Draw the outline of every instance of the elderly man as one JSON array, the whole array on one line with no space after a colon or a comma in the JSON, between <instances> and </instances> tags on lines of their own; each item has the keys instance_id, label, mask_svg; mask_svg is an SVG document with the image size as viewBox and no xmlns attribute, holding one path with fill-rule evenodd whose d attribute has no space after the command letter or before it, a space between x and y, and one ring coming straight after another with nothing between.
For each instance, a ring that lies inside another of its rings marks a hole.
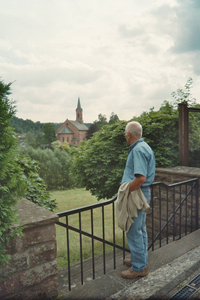
<instances>
[{"instance_id":1,"label":"elderly man","mask_svg":"<svg viewBox=\"0 0 200 300\"><path fill-rule=\"evenodd\" d=\"M125 168L121 184L126 182L130 182L129 187L129 193L133 192L140 188L147 200L148 205L150 202L150 186L154 180L155 174L155 159L154 154L150 146L143 140L142 135L142 126L137 122L131 122L126 125L125 131L125 137L128 144L130 145ZM129 247L131 254L131 259L125 259L126 265L130 267L128 270L122 272L121 276L125 278L135 278L139 276L148 276L148 238L146 228L146 211L138 210L138 216L133 218L133 222L126 234Z\"/></svg>"}]
</instances>

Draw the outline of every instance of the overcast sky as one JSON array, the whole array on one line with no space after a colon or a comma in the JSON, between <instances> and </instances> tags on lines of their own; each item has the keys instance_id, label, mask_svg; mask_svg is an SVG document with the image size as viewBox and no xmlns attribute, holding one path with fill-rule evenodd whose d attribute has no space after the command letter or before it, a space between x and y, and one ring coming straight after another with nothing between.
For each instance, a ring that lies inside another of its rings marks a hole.
<instances>
[{"instance_id":1,"label":"overcast sky","mask_svg":"<svg viewBox=\"0 0 200 300\"><path fill-rule=\"evenodd\" d=\"M133 116L137 116L153 107L158 110L165 99L171 101L171 93L179 88L183 88L189 77L193 77L192 95L200 104L200 1L195 0L50 0L0 0L0 78L5 83L12 82L12 99L16 100L17 112L16 116L23 119L30 119L35 122L64 122L67 118L74 121L78 97L80 97L84 122L88 123L98 119L100 113L107 116L108 121L113 111L122 120L130 120Z\"/></svg>"}]
</instances>

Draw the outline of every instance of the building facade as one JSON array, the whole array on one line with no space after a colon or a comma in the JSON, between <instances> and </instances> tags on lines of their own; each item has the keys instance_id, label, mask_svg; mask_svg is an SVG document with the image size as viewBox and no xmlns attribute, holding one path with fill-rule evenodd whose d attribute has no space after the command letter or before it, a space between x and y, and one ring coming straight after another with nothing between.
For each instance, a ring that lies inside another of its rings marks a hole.
<instances>
[{"instance_id":1,"label":"building facade","mask_svg":"<svg viewBox=\"0 0 200 300\"><path fill-rule=\"evenodd\" d=\"M58 141L59 139L62 143L66 142L70 144L72 144L76 146L86 138L86 133L87 135L88 128L83 122L83 111L81 107L80 100L80 98L78 98L78 102L76 110L76 119L75 121L69 120L67 119L56 131L56 137Z\"/></svg>"}]
</instances>

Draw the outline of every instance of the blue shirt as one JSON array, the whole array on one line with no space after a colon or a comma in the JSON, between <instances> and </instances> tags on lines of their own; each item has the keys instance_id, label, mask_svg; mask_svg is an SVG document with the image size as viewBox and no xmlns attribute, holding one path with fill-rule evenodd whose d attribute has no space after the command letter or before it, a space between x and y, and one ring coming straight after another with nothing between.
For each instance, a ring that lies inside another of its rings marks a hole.
<instances>
[{"instance_id":1,"label":"blue shirt","mask_svg":"<svg viewBox=\"0 0 200 300\"><path fill-rule=\"evenodd\" d=\"M146 181L143 184L141 188L149 187L153 182L154 181L155 173L155 157L153 151L149 145L145 142L143 138L141 138L129 147L129 151L128 154L125 168L121 184L125 182L129 182L133 180L136 176L137 173L146 177Z\"/></svg>"}]
</instances>

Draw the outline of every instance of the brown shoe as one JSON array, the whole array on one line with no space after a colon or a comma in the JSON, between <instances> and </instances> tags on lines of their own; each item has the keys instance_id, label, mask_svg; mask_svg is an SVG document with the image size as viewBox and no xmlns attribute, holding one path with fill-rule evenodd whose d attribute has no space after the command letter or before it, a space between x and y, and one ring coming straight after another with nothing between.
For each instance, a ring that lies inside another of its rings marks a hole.
<instances>
[{"instance_id":1,"label":"brown shoe","mask_svg":"<svg viewBox=\"0 0 200 300\"><path fill-rule=\"evenodd\" d=\"M132 266L131 263L131 259L129 258L125 258L124 261L125 264L130 267Z\"/></svg>"},{"instance_id":2,"label":"brown shoe","mask_svg":"<svg viewBox=\"0 0 200 300\"><path fill-rule=\"evenodd\" d=\"M139 272L133 270L132 268L127 269L129 270L123 271L122 270L121 275L123 278L132 279L138 277L143 277L148 275L149 273L147 264L145 268L145 269L141 271L137 271Z\"/></svg>"}]
</instances>

